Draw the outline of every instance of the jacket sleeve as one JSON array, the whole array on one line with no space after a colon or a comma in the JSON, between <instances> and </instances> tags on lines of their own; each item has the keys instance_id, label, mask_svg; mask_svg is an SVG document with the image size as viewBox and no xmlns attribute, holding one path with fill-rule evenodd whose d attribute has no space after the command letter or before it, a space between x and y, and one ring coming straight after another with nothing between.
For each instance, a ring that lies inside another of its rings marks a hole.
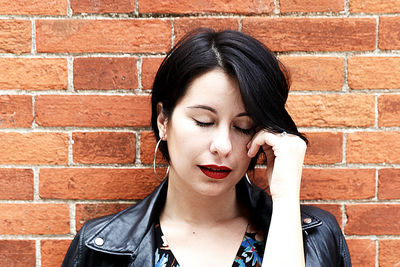
<instances>
[{"instance_id":1,"label":"jacket sleeve","mask_svg":"<svg viewBox=\"0 0 400 267\"><path fill-rule=\"evenodd\" d=\"M307 230L303 231L305 255L306 259L306 267L351 267L351 262L348 248L343 234L334 216L328 212L314 207L308 207L306 212L308 212L321 221L321 225Z\"/></svg>"}]
</instances>

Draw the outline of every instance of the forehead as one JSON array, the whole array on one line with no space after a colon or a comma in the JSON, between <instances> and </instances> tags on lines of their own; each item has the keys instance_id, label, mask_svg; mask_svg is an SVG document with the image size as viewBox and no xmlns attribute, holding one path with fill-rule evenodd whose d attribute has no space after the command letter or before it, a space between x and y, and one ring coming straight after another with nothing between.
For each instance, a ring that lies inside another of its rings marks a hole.
<instances>
[{"instance_id":1,"label":"forehead","mask_svg":"<svg viewBox=\"0 0 400 267\"><path fill-rule=\"evenodd\" d=\"M244 110L243 104L238 84L236 80L228 75L224 72L222 70L216 69L203 74L192 81L187 90L184 97L182 98L181 103L186 104L199 104L217 106L224 105L224 104Z\"/></svg>"}]
</instances>

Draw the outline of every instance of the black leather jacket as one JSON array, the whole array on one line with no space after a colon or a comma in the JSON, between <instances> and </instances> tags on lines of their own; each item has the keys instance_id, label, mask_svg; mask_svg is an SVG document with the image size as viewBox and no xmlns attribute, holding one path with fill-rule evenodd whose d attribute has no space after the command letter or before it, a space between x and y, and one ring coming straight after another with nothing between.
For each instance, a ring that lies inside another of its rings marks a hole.
<instances>
[{"instance_id":1,"label":"black leather jacket","mask_svg":"<svg viewBox=\"0 0 400 267\"><path fill-rule=\"evenodd\" d=\"M72 242L63 262L62 267L94 266L99 267L120 266L153 267L155 263L154 222L158 217L166 199L167 181L165 181L142 201L116 214L88 221L78 233ZM306 267L340 267L347 267L351 265L348 249L343 235L335 219L330 213L314 207L302 205L301 208L304 245L306 263ZM248 205L253 216L253 223L257 224L267 230L269 226L272 206L271 198L260 189L247 183L243 178L238 184L236 189L238 197Z\"/></svg>"}]
</instances>

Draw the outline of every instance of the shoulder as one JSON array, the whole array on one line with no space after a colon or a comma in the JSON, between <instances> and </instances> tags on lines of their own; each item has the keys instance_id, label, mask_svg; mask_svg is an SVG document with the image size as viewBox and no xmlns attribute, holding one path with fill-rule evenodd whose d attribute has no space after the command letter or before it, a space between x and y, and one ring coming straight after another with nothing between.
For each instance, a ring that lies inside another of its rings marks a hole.
<instances>
[{"instance_id":1,"label":"shoulder","mask_svg":"<svg viewBox=\"0 0 400 267\"><path fill-rule=\"evenodd\" d=\"M340 227L337 222L336 218L330 213L326 211L316 207L306 205L302 205L301 207L304 243L307 266L351 266L349 252L344 236Z\"/></svg>"}]
</instances>

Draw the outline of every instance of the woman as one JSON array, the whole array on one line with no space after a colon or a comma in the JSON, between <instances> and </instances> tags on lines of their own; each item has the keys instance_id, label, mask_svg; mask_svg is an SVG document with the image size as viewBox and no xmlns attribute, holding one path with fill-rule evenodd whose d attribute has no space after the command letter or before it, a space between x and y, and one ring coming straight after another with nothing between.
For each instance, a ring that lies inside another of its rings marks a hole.
<instances>
[{"instance_id":1,"label":"woman","mask_svg":"<svg viewBox=\"0 0 400 267\"><path fill-rule=\"evenodd\" d=\"M351 266L347 247L343 236L333 216L317 208L300 205L299 197L302 165L306 149L306 138L299 133L293 121L285 109L289 88L283 67L269 50L258 41L242 33L234 31L215 32L208 29L201 29L188 35L171 50L159 68L154 82L152 96L152 125L157 141L157 146L169 164L168 176L155 191L141 202L117 214L87 222L72 242L62 266L292 266ZM267 175L270 191L270 196L247 180L247 171L254 169L259 153L265 153L267 160Z\"/></svg>"}]
</instances>

